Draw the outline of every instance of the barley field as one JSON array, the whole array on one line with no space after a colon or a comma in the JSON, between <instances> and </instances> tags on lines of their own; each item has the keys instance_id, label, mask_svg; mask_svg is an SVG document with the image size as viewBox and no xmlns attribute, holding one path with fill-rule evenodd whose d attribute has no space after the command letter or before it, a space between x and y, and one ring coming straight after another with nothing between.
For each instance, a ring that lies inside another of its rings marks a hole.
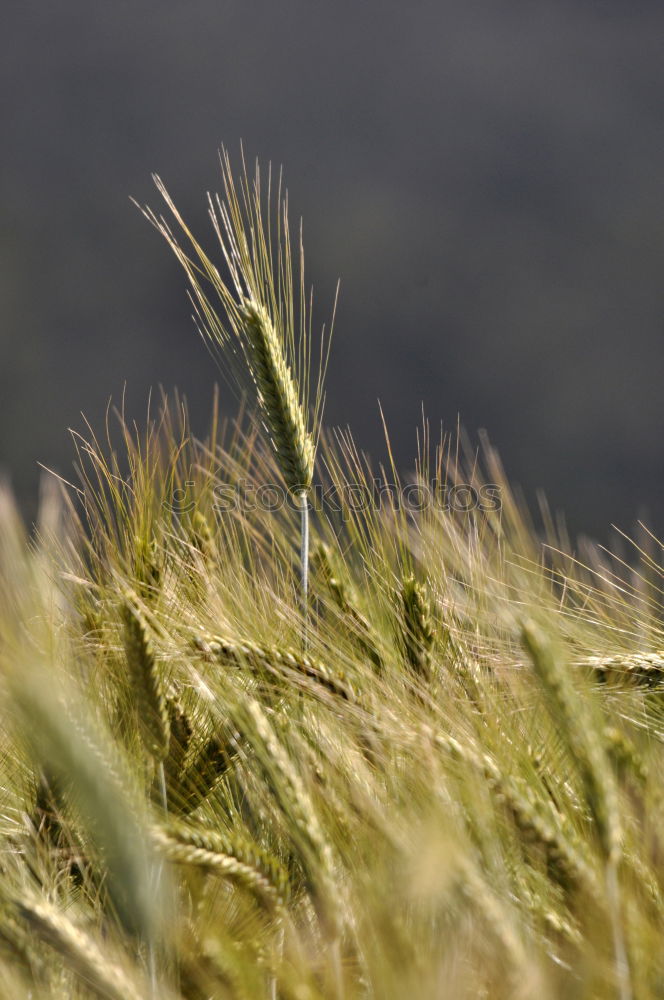
<instances>
[{"instance_id":1,"label":"barley field","mask_svg":"<svg viewBox=\"0 0 664 1000\"><path fill-rule=\"evenodd\" d=\"M183 399L163 393L138 427L111 409L106 426L74 433L75 472L69 481L46 476L38 522L28 531L6 487L0 494L0 838L0 997L147 1000L467 1000L664 998L664 842L664 638L662 624L662 546L645 528L616 555L596 546L576 547L543 505L540 531L509 486L493 447L456 433L434 437L425 421L414 441L414 472L402 477L391 461L375 469L349 433L324 425L324 388L331 324L319 335L280 179L233 169L223 154L223 193L209 202L220 258L210 258L158 181L165 209L144 211L181 263L198 324L226 378L203 440L192 435Z\"/></svg>"}]
</instances>

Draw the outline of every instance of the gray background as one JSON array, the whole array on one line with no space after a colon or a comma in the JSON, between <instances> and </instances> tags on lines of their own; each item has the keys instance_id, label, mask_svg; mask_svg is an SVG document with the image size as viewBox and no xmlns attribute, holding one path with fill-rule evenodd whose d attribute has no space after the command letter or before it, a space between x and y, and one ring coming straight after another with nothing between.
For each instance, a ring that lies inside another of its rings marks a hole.
<instances>
[{"instance_id":1,"label":"gray background","mask_svg":"<svg viewBox=\"0 0 664 1000\"><path fill-rule=\"evenodd\" d=\"M531 499L539 486L577 529L604 537L611 520L629 529L640 513L661 525L664 211L664 5L658 0L478 0L333 0L185 0L23 1L4 4L0 67L2 114L0 286L0 457L29 513L34 508L39 460L70 476L72 453L67 426L82 427L81 410L99 427L109 395L117 399L126 380L129 411L144 414L149 385L179 386L188 395L197 432L205 429L215 371L192 325L178 267L127 198L155 201L149 174L158 170L191 221L205 227L204 191L218 186L216 150L220 142L283 165L294 213L305 218L305 242L321 320L326 316L337 275L343 287L329 385L328 422L352 424L359 443L380 459L384 453L376 399L384 405L399 462L406 471L412 462L422 401L433 424L453 427L458 413L471 434L486 426L511 475Z\"/></svg>"}]
</instances>

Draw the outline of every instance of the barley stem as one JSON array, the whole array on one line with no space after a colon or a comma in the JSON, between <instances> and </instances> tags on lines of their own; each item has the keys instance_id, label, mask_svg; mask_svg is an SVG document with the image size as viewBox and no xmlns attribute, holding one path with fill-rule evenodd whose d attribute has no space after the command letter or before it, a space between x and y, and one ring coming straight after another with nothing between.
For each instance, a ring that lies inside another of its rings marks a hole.
<instances>
[{"instance_id":1,"label":"barley stem","mask_svg":"<svg viewBox=\"0 0 664 1000\"><path fill-rule=\"evenodd\" d=\"M301 590L301 601L303 621L302 646L305 653L308 646L308 595L309 573L309 510L308 499L306 491L300 491L298 497L301 514L301 535L300 558Z\"/></svg>"}]
</instances>

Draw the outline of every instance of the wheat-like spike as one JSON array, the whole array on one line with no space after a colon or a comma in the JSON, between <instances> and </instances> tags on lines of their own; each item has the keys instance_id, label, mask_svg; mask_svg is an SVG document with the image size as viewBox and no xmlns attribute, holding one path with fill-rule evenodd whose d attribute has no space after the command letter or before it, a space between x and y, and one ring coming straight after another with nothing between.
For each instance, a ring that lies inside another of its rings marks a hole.
<instances>
[{"instance_id":1,"label":"wheat-like spike","mask_svg":"<svg viewBox=\"0 0 664 1000\"><path fill-rule=\"evenodd\" d=\"M547 928L547 930L577 946L583 944L583 936L578 924L574 918L552 909L545 900L528 889L525 885L520 884L516 894L520 905L527 910L528 914Z\"/></svg>"},{"instance_id":2,"label":"wheat-like spike","mask_svg":"<svg viewBox=\"0 0 664 1000\"><path fill-rule=\"evenodd\" d=\"M124 644L129 675L134 692L141 736L147 750L159 760L163 760L168 750L170 721L161 678L158 671L149 628L139 608L136 596L127 590L122 610Z\"/></svg>"},{"instance_id":3,"label":"wheat-like spike","mask_svg":"<svg viewBox=\"0 0 664 1000\"><path fill-rule=\"evenodd\" d=\"M183 789L186 773L185 764L190 748L194 732L192 721L176 697L170 695L167 699L167 709L169 720L169 731L168 750L163 761L164 783L166 790L166 804L168 808L181 808L184 800ZM153 790L153 800L163 806L163 790L159 787L155 786Z\"/></svg>"},{"instance_id":4,"label":"wheat-like spike","mask_svg":"<svg viewBox=\"0 0 664 1000\"><path fill-rule=\"evenodd\" d=\"M237 640L215 635L211 636L199 636L194 639L195 646L205 655L240 667L246 665L280 678L300 675L314 681L328 691L346 701L355 701L355 694L343 675L335 675L322 663L296 651L263 645L247 639Z\"/></svg>"},{"instance_id":5,"label":"wheat-like spike","mask_svg":"<svg viewBox=\"0 0 664 1000\"><path fill-rule=\"evenodd\" d=\"M304 784L276 735L260 705L254 699L247 701L245 711L239 710L238 724L247 730L247 735L252 741L258 762L262 766L271 789L275 795L285 815L289 817L302 847L301 855L308 885L318 905L319 912L333 938L338 939L341 929L341 901L334 874L334 865L331 849L324 835L311 799L305 788Z\"/></svg>"},{"instance_id":6,"label":"wheat-like spike","mask_svg":"<svg viewBox=\"0 0 664 1000\"><path fill-rule=\"evenodd\" d=\"M422 585L417 582L412 574L402 581L401 597L403 614L403 642L407 660L414 672L425 678L429 678L431 673L431 652L434 640L434 633L431 618L430 604Z\"/></svg>"},{"instance_id":7,"label":"wheat-like spike","mask_svg":"<svg viewBox=\"0 0 664 1000\"><path fill-rule=\"evenodd\" d=\"M290 367L287 362L281 341L265 307L253 300L246 299L240 309L240 316L244 320L250 370L256 387L264 425L278 459L286 484L293 493L308 492L312 482L315 450L312 439L306 428L306 416L303 411Z\"/></svg>"},{"instance_id":8,"label":"wheat-like spike","mask_svg":"<svg viewBox=\"0 0 664 1000\"><path fill-rule=\"evenodd\" d=\"M577 767L585 789L587 801L595 822L605 862L605 877L606 895L613 936L616 980L621 1000L632 1000L631 978L624 936L618 868L622 853L622 836L617 783L609 761L602 735L595 724L590 705L582 706L570 680L568 673L549 640L534 622L525 622L522 632L523 640L548 701L553 718L557 721L559 730Z\"/></svg>"},{"instance_id":9,"label":"wheat-like spike","mask_svg":"<svg viewBox=\"0 0 664 1000\"><path fill-rule=\"evenodd\" d=\"M169 730L168 753L164 760L165 779L173 781L181 777L183 765L189 749L194 732L192 722L185 710L175 698L170 697L167 701L167 710L169 718Z\"/></svg>"},{"instance_id":10,"label":"wheat-like spike","mask_svg":"<svg viewBox=\"0 0 664 1000\"><path fill-rule=\"evenodd\" d=\"M600 734L592 723L590 712L581 706L578 694L571 685L569 675L544 633L532 621L523 625L523 640L550 706L561 736L567 744L572 759L576 764L584 785L588 804L594 817L603 851L607 860L615 862L620 856L622 838L617 787Z\"/></svg>"},{"instance_id":11,"label":"wheat-like spike","mask_svg":"<svg viewBox=\"0 0 664 1000\"><path fill-rule=\"evenodd\" d=\"M590 895L596 899L600 896L598 882L595 873L572 840L566 837L542 813L526 788L506 779L494 781L493 788L498 800L502 802L508 810L525 843L542 848L548 869L564 889L573 884L582 888Z\"/></svg>"},{"instance_id":12,"label":"wheat-like spike","mask_svg":"<svg viewBox=\"0 0 664 1000\"><path fill-rule=\"evenodd\" d=\"M374 631L368 620L357 607L354 595L350 593L349 588L334 572L329 547L323 543L318 543L312 558L317 571L330 593L341 615L346 619L350 627L350 631L358 646L373 664L379 674L384 668L383 661L374 639Z\"/></svg>"},{"instance_id":13,"label":"wheat-like spike","mask_svg":"<svg viewBox=\"0 0 664 1000\"><path fill-rule=\"evenodd\" d=\"M141 1000L144 995L119 965L109 960L107 943L103 948L91 937L54 906L44 900L24 898L13 902L16 912L30 927L34 933L64 958L69 968L98 996L109 1000Z\"/></svg>"},{"instance_id":14,"label":"wheat-like spike","mask_svg":"<svg viewBox=\"0 0 664 1000\"><path fill-rule=\"evenodd\" d=\"M480 912L487 926L496 938L509 962L511 976L515 978L515 996L526 996L524 977L529 964L526 950L501 900L489 886L486 879L468 858L460 863L459 880L459 887L464 895Z\"/></svg>"},{"instance_id":15,"label":"wheat-like spike","mask_svg":"<svg viewBox=\"0 0 664 1000\"><path fill-rule=\"evenodd\" d=\"M594 676L600 681L629 682L648 687L656 687L664 684L664 650L653 652L638 652L631 654L619 654L611 656L589 656L580 661L578 665L591 671Z\"/></svg>"},{"instance_id":16,"label":"wheat-like spike","mask_svg":"<svg viewBox=\"0 0 664 1000\"><path fill-rule=\"evenodd\" d=\"M134 549L134 573L138 588L143 597L148 599L159 585L162 574L162 561L155 537L146 537L142 535L136 535Z\"/></svg>"},{"instance_id":17,"label":"wheat-like spike","mask_svg":"<svg viewBox=\"0 0 664 1000\"><path fill-rule=\"evenodd\" d=\"M468 746L451 736L436 735L433 740L437 746L454 757L470 765L483 775L496 798L509 812L521 835L528 844L541 847L549 868L564 888L574 884L585 890L592 898L600 899L601 893L596 874L577 846L558 829L553 817L547 818L532 798L510 778L502 774L494 760L486 753L474 751Z\"/></svg>"},{"instance_id":18,"label":"wheat-like spike","mask_svg":"<svg viewBox=\"0 0 664 1000\"><path fill-rule=\"evenodd\" d=\"M206 868L235 880L253 891L272 906L284 906L287 902L291 892L287 873L278 861L249 841L236 837L225 836L216 831L181 823L172 823L165 827L155 828L152 832L154 844L172 861Z\"/></svg>"},{"instance_id":19,"label":"wheat-like spike","mask_svg":"<svg viewBox=\"0 0 664 1000\"><path fill-rule=\"evenodd\" d=\"M183 956L179 964L180 991L183 998L198 998L221 995L231 997L235 1000L253 1000L262 993L264 986L264 976L257 960L256 949L252 949L249 957L243 947L230 940L221 939L217 933L198 942L195 953L190 956ZM221 985L224 991L219 995L218 990ZM206 984L204 993L202 989L202 982ZM209 991L214 986L215 990L213 995Z\"/></svg>"},{"instance_id":20,"label":"wheat-like spike","mask_svg":"<svg viewBox=\"0 0 664 1000\"><path fill-rule=\"evenodd\" d=\"M228 771L235 753L231 746L216 736L211 736L200 747L186 768L175 779L168 789L168 799L170 808L185 814L194 812L213 792L221 779Z\"/></svg>"},{"instance_id":21,"label":"wheat-like spike","mask_svg":"<svg viewBox=\"0 0 664 1000\"><path fill-rule=\"evenodd\" d=\"M210 524L206 516L201 511L196 510L192 516L191 522L192 534L192 542L201 554L207 560L211 559L214 549L214 533Z\"/></svg>"},{"instance_id":22,"label":"wheat-like spike","mask_svg":"<svg viewBox=\"0 0 664 1000\"><path fill-rule=\"evenodd\" d=\"M608 755L619 776L631 775L639 786L644 787L647 783L648 778L646 769L643 759L631 739L621 730L615 727L609 726L603 730L604 739Z\"/></svg>"}]
</instances>

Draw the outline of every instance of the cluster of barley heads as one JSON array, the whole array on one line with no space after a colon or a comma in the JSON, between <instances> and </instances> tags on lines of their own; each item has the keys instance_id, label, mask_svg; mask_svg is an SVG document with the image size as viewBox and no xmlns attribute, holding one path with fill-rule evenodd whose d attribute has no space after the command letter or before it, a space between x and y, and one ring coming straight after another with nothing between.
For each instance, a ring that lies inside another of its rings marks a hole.
<instances>
[{"instance_id":1,"label":"cluster of barley heads","mask_svg":"<svg viewBox=\"0 0 664 1000\"><path fill-rule=\"evenodd\" d=\"M27 533L5 488L0 501L0 997L147 1000L469 1000L664 997L664 653L661 546L649 533L614 557L589 545L577 552L549 517L537 533L510 491L494 452L445 438L433 447L424 427L412 481L496 485L501 509L454 512L434 503L415 511L394 503L356 505L357 487L397 473L374 468L346 433L320 433L328 339L315 346L300 250L292 262L287 210L279 184L234 176L223 157L224 195L209 203L222 254L217 265L190 232L160 182L169 217L148 213L185 269L198 323L246 405L244 417L224 421L215 402L208 437L194 438L182 399L165 397L141 428L130 427L120 411L100 440L91 429L75 437L77 480L46 485L36 528ZM221 502L234 487L277 483L293 498L279 509ZM333 488L336 504L312 502L314 479Z\"/></svg>"}]
</instances>

